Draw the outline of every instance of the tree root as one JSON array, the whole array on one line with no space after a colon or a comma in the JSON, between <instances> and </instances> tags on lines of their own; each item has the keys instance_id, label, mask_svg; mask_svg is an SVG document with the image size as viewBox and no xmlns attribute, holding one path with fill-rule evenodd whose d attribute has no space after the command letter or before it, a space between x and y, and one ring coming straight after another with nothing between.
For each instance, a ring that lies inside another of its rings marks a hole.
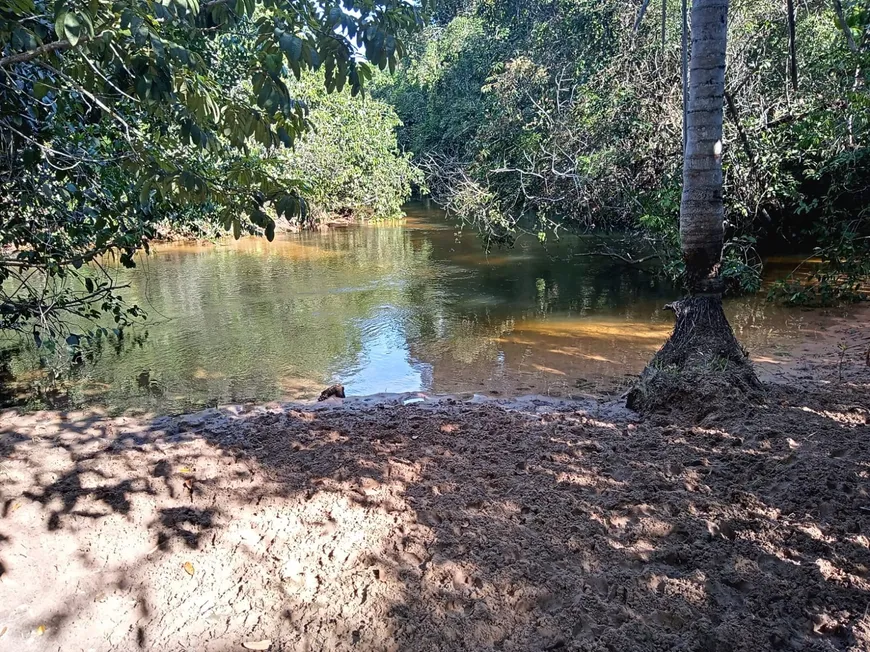
<instances>
[{"instance_id":1,"label":"tree root","mask_svg":"<svg viewBox=\"0 0 870 652\"><path fill-rule=\"evenodd\" d=\"M666 306L675 313L676 321L673 333L651 361L627 396L627 407L643 413L669 411L675 408L703 411L726 400L748 401L760 399L764 390L756 376L746 350L738 343L724 313L720 297L700 295L687 298Z\"/></svg>"}]
</instances>

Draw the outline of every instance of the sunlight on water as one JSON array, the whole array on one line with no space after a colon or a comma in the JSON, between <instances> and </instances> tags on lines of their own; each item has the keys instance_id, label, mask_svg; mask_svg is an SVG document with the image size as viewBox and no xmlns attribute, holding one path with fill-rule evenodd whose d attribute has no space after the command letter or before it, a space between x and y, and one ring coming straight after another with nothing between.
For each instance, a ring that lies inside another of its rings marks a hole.
<instances>
[{"instance_id":1,"label":"sunlight on water","mask_svg":"<svg viewBox=\"0 0 870 652\"><path fill-rule=\"evenodd\" d=\"M658 324L646 322L615 322L589 319L579 320L572 320L568 318L561 319L529 321L522 321L517 324L515 330L516 334L531 333L542 337L561 338L572 337L590 339L618 340L622 342L639 341L652 341L658 344L665 340L671 329L671 324L662 323Z\"/></svg>"},{"instance_id":2,"label":"sunlight on water","mask_svg":"<svg viewBox=\"0 0 870 652\"><path fill-rule=\"evenodd\" d=\"M569 394L640 371L671 330L672 315L662 308L679 293L641 272L580 254L589 246L586 238L566 237L541 244L534 236L521 238L514 248L485 253L476 235L458 228L436 211L413 205L405 222L279 236L272 244L259 237L216 244L161 244L133 270L118 270L121 280L131 285L125 298L144 307L150 316L138 342L130 335L119 348L107 347L93 364L80 369L73 396L78 402L163 411L181 411L222 403L313 398L327 385L341 381L350 394L411 391ZM760 352L774 363L786 354L779 348L798 334L813 329L804 314L767 304L761 296L729 302L727 309L738 337L752 352ZM19 379L33 376L37 361L33 350L20 350L11 365Z\"/></svg>"},{"instance_id":3,"label":"sunlight on water","mask_svg":"<svg viewBox=\"0 0 870 652\"><path fill-rule=\"evenodd\" d=\"M204 242L178 242L155 245L150 256L144 253L139 255L139 262L157 259L168 259L178 256L190 255L249 254L257 256L271 256L297 260L315 260L343 255L341 251L318 246L317 243L305 243L285 238L279 238L271 242L263 238L246 238L238 240L226 239L215 244Z\"/></svg>"}]
</instances>

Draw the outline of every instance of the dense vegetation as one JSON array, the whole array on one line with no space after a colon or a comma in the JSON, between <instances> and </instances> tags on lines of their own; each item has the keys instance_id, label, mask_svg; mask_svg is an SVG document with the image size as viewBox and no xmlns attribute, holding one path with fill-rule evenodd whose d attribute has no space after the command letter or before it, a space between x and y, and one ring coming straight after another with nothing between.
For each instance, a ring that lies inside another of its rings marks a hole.
<instances>
[{"instance_id":1,"label":"dense vegetation","mask_svg":"<svg viewBox=\"0 0 870 652\"><path fill-rule=\"evenodd\" d=\"M369 186L341 189L323 188L324 170L300 176L306 165L330 165L340 158L341 137L328 122L333 112L346 116L357 111L350 104L373 75L373 65L393 68L404 50L399 36L421 26L426 5L405 0L324 2L256 0L174 0L161 3L0 0L0 244L7 254L0 259L0 329L30 332L38 346L55 347L64 337L71 348L95 332L78 332L71 325L109 315L119 328L140 314L138 306L125 304L104 264L114 258L128 267L166 223L179 230L214 222L238 236L251 228L273 238L277 218L309 220L308 199L324 210L369 202L393 211L399 198L384 195L404 193L411 175L401 158L379 172L388 189L378 196ZM388 109L372 101L342 126L348 138L358 139L367 172L397 155L389 130L397 123ZM307 138L300 152L309 160L296 163L286 152L309 131L315 118L322 120L331 141ZM310 75L316 75L325 92L337 92L337 100L315 96Z\"/></svg>"},{"instance_id":2,"label":"dense vegetation","mask_svg":"<svg viewBox=\"0 0 870 652\"><path fill-rule=\"evenodd\" d=\"M309 118L313 126L292 149L281 152L279 158L285 174L292 178L304 179L306 183L305 197L315 217L344 217L388 219L402 217L402 204L411 196L412 186L422 186L424 182L421 171L413 165L408 154L400 152L395 131L400 124L394 109L385 102L367 96L351 97L349 92L327 93L319 75L310 75L291 87L294 96L301 98L309 108Z\"/></svg>"},{"instance_id":3,"label":"dense vegetation","mask_svg":"<svg viewBox=\"0 0 870 652\"><path fill-rule=\"evenodd\" d=\"M472 0L441 5L440 20L413 40L410 56L394 78L378 80L377 94L394 104L402 121L401 143L415 153L437 198L455 213L481 227L492 239L508 239L525 223L542 232L567 227L630 231L622 245L602 251L632 262L655 257L661 270L676 278L683 272L677 237L682 156L681 3L622 2L617 0ZM826 262L798 289L785 282L779 289L793 302L852 298L870 270L870 9L861 0L813 0L796 6L794 68L790 56L789 22L785 3L771 0L733 0L730 8L724 152L727 235L723 273L733 290L753 291L759 289L760 253L809 251Z\"/></svg>"}]
</instances>

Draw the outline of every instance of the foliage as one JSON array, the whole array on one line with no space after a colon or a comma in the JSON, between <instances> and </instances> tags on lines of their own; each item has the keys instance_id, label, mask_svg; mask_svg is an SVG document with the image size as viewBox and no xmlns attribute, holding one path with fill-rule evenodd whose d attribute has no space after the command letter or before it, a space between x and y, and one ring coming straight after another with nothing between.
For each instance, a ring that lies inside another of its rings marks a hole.
<instances>
[{"instance_id":1,"label":"foliage","mask_svg":"<svg viewBox=\"0 0 870 652\"><path fill-rule=\"evenodd\" d=\"M290 74L299 80L305 70L321 70L325 90L359 94L373 74L371 64L392 69L404 51L401 35L422 26L427 3L398 0L351 0L312 2L305 0L171 0L162 3L22 0L0 0L0 240L1 328L32 332L37 345L66 335L69 318L93 319L108 311L119 328L140 313L138 306L125 306L103 264L112 256L125 266L133 266L135 253L146 248L160 221L182 223L206 214L238 235L252 225L271 239L275 226L272 213L291 219L306 218L305 182L285 175L276 152L295 143L311 124L306 106L291 92ZM75 347L81 335L71 334L67 341Z\"/></svg>"},{"instance_id":2,"label":"foliage","mask_svg":"<svg viewBox=\"0 0 870 652\"><path fill-rule=\"evenodd\" d=\"M673 277L681 272L677 234L682 147L681 24L680 3L667 3L665 42L656 16L647 15L636 31L638 4L611 0L470 0L410 41L408 58L392 80L375 79L374 92L394 104L404 124L399 141L407 145L431 172L462 171L440 180L430 177L429 186L442 189L438 199L467 219L488 228L487 211L472 213L475 203L465 206L455 199L473 183L497 210L536 216L542 226L628 230L639 247L634 256L659 255L660 269ZM859 264L844 276L837 261L858 260L867 242L870 166L870 9L860 0L842 0L843 22L829 0L800 3L797 12L798 88L792 88L788 72L788 35L784 4L771 0L732 0L730 12L724 160L727 227L724 272L734 290L751 291L759 287L759 253L784 249L806 251L819 245L829 267L829 280L868 278ZM502 232L505 218L492 222L492 231Z\"/></svg>"},{"instance_id":3,"label":"foliage","mask_svg":"<svg viewBox=\"0 0 870 652\"><path fill-rule=\"evenodd\" d=\"M796 305L831 305L840 301L852 302L864 299L870 272L870 178L865 174L870 166L870 148L863 149L845 152L817 169L807 171L808 180L816 183L825 190L816 197L805 196L797 208L797 213L808 218L806 229L811 233L817 244L806 264L799 265L789 277L776 283L769 296Z\"/></svg>"},{"instance_id":4,"label":"foliage","mask_svg":"<svg viewBox=\"0 0 870 652\"><path fill-rule=\"evenodd\" d=\"M326 93L321 78L311 75L290 88L295 95L303 99L310 109L309 116L313 129L304 135L293 149L279 157L286 166L284 172L292 178L305 178L307 186L306 198L315 217L351 217L377 219L393 219L402 216L402 205L410 196L413 187L423 185L422 173L410 162L410 156L399 151L396 138L396 130L400 123L393 108L384 102L370 97L352 97L349 92Z\"/></svg>"}]
</instances>

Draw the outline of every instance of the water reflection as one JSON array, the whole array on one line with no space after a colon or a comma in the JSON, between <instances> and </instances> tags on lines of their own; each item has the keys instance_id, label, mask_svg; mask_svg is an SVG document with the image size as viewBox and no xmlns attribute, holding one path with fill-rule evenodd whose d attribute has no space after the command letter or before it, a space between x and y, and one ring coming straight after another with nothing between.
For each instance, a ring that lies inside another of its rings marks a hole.
<instances>
[{"instance_id":1,"label":"water reflection","mask_svg":"<svg viewBox=\"0 0 870 652\"><path fill-rule=\"evenodd\" d=\"M314 397L327 384L343 382L350 394L401 391L463 392L467 391L571 393L586 384L637 373L670 332L672 318L661 307L677 293L640 272L611 264L608 260L579 256L589 244L581 237L569 237L542 245L534 238L521 239L513 249L485 254L476 235L458 230L435 211L413 206L408 222L282 236L272 243L254 238L214 245L170 245L158 247L132 271L117 271L130 286L127 298L149 311L148 339L136 346L109 347L82 374L78 399L119 407L179 411L219 403ZM730 303L728 309L737 334L750 350L767 351L809 326L801 313L784 310L754 298ZM35 363L23 353L15 366L22 372Z\"/></svg>"}]
</instances>

